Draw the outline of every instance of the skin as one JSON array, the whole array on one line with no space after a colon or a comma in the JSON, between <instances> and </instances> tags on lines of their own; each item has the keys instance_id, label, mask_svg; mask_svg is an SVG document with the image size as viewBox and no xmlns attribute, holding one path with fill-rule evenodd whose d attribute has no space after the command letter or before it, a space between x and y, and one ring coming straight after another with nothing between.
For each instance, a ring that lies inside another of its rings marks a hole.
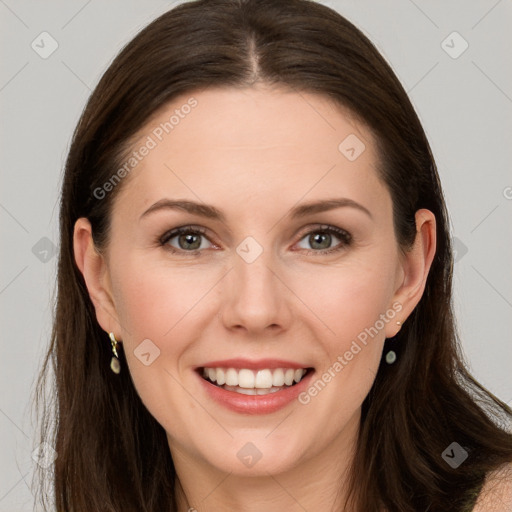
<instances>
[{"instance_id":1,"label":"skin","mask_svg":"<svg viewBox=\"0 0 512 512\"><path fill-rule=\"evenodd\" d=\"M137 166L123 183L113 207L111 239L103 254L94 249L89 221L79 218L74 231L75 260L83 274L101 327L121 340L132 378L143 403L166 431L179 480L180 512L194 506L199 512L236 510L255 511L343 510L341 504L345 495L344 478L353 456L362 403L372 385L380 361L384 340L399 331L395 320L405 321L420 299L435 251L435 218L428 209L416 213L417 237L410 252L400 250L394 233L391 196L376 172L377 158L373 136L367 128L322 96L260 86L244 89L208 89L174 99L141 129L134 149L192 95L199 103ZM211 360L235 357L289 359L314 368L319 378L366 328L370 327L397 302L402 309L306 406L296 401L275 413L253 416L233 412L208 399L193 369ZM190 200L213 205L225 215L224 222L170 209L140 216L161 198ZM199 255L189 255L176 237L169 242L180 254L171 252L157 242L168 230L185 224L206 228ZM340 197L352 199L370 212L347 206L292 219L288 212L298 204ZM349 231L353 242L346 244L334 234L327 248L341 247L330 254L312 244L309 234L321 232L322 223ZM349 161L337 148L349 134L355 134L367 147L355 161ZM144 339L149 339L160 349L160 355L149 367L142 364L133 352ZM250 265L235 250L250 235L264 250ZM248 469L236 454L249 441L263 454L260 460Z\"/></svg>"},{"instance_id":2,"label":"skin","mask_svg":"<svg viewBox=\"0 0 512 512\"><path fill-rule=\"evenodd\" d=\"M512 510L512 464L506 464L487 475L486 481L475 505L473 512L502 512L506 510Z\"/></svg>"}]
</instances>

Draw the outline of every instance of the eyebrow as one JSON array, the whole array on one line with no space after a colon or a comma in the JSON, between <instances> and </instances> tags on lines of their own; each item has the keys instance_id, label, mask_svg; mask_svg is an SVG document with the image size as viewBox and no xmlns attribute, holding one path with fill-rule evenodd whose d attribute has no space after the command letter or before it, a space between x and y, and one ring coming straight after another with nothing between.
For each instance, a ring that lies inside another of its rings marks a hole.
<instances>
[{"instance_id":1,"label":"eyebrow","mask_svg":"<svg viewBox=\"0 0 512 512\"><path fill-rule=\"evenodd\" d=\"M225 222L226 218L224 214L214 206L187 200L172 200L164 198L156 202L141 215L141 219L154 212L165 210L181 210L199 216ZM353 200L348 198L334 198L306 203L297 206L291 209L287 216L294 218L300 218L317 213L319 213L342 207L350 207L358 210L373 218L371 213L367 208Z\"/></svg>"}]
</instances>

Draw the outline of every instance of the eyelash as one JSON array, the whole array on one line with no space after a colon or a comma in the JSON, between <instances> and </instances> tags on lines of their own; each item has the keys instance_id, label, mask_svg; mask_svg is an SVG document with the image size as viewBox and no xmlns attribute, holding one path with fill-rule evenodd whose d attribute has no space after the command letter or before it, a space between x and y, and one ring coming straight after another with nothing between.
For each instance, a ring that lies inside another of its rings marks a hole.
<instances>
[{"instance_id":1,"label":"eyelash","mask_svg":"<svg viewBox=\"0 0 512 512\"><path fill-rule=\"evenodd\" d=\"M331 248L322 250L304 249L307 254L323 255L339 251L352 244L352 238L351 234L344 230L331 225L319 225L319 226L303 234L299 241L310 235L317 233L328 234L333 234L342 241L340 244ZM199 256L202 250L185 251L181 249L177 249L167 244L172 239L183 234L188 234L201 235L208 239L206 235L206 229L189 225L179 227L165 233L158 241L159 245L172 253Z\"/></svg>"}]
</instances>

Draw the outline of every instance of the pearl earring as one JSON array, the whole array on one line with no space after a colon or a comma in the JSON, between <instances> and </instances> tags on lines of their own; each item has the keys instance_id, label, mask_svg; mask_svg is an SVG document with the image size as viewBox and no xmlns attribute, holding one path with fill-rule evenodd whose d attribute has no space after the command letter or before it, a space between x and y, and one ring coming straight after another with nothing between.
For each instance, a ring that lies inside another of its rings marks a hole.
<instances>
[{"instance_id":1,"label":"pearl earring","mask_svg":"<svg viewBox=\"0 0 512 512\"><path fill-rule=\"evenodd\" d=\"M387 364L392 364L396 361L397 357L395 352L392 350L391 350L387 352L385 359Z\"/></svg>"}]
</instances>

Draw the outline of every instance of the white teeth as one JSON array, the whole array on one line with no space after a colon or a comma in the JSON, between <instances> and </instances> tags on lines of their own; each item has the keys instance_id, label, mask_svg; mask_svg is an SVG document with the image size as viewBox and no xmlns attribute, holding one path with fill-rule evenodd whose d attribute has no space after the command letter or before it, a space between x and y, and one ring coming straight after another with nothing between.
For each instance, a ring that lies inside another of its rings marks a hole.
<instances>
[{"instance_id":1,"label":"white teeth","mask_svg":"<svg viewBox=\"0 0 512 512\"><path fill-rule=\"evenodd\" d=\"M238 384L238 373L234 368L230 368L226 370L225 380L225 384L231 386L237 386ZM214 382L217 380L213 377L212 382Z\"/></svg>"},{"instance_id":2,"label":"white teeth","mask_svg":"<svg viewBox=\"0 0 512 512\"><path fill-rule=\"evenodd\" d=\"M284 375L285 384L289 386L291 386L293 383L294 375L295 373L293 369L287 369Z\"/></svg>"},{"instance_id":3,"label":"white teeth","mask_svg":"<svg viewBox=\"0 0 512 512\"><path fill-rule=\"evenodd\" d=\"M218 385L222 385L225 384L226 380L226 375L223 369L221 368L217 368L216 371L216 381Z\"/></svg>"},{"instance_id":4,"label":"white teeth","mask_svg":"<svg viewBox=\"0 0 512 512\"><path fill-rule=\"evenodd\" d=\"M220 368L203 368L203 377L206 378L220 386L224 385L224 388L236 387L238 391L241 388L245 390L254 390L256 391L244 394L265 394L273 390L277 391L284 386L290 386L301 381L301 380L308 370L302 369L283 368L254 370L248 369Z\"/></svg>"},{"instance_id":5,"label":"white teeth","mask_svg":"<svg viewBox=\"0 0 512 512\"><path fill-rule=\"evenodd\" d=\"M261 389L268 388L272 388L273 381L272 372L268 369L266 369L257 371L255 381L255 388L259 388Z\"/></svg>"},{"instance_id":6,"label":"white teeth","mask_svg":"<svg viewBox=\"0 0 512 512\"><path fill-rule=\"evenodd\" d=\"M238 374L238 385L243 388L252 389L255 387L255 377L254 373L250 370L246 369L241 369Z\"/></svg>"},{"instance_id":7,"label":"white teeth","mask_svg":"<svg viewBox=\"0 0 512 512\"><path fill-rule=\"evenodd\" d=\"M273 386L283 386L285 381L283 369L275 369L273 373L272 382Z\"/></svg>"},{"instance_id":8,"label":"white teeth","mask_svg":"<svg viewBox=\"0 0 512 512\"><path fill-rule=\"evenodd\" d=\"M221 386L226 390L239 393L239 394L250 395L264 395L277 392L282 390L282 387L272 387L268 389L248 389L237 386Z\"/></svg>"}]
</instances>

